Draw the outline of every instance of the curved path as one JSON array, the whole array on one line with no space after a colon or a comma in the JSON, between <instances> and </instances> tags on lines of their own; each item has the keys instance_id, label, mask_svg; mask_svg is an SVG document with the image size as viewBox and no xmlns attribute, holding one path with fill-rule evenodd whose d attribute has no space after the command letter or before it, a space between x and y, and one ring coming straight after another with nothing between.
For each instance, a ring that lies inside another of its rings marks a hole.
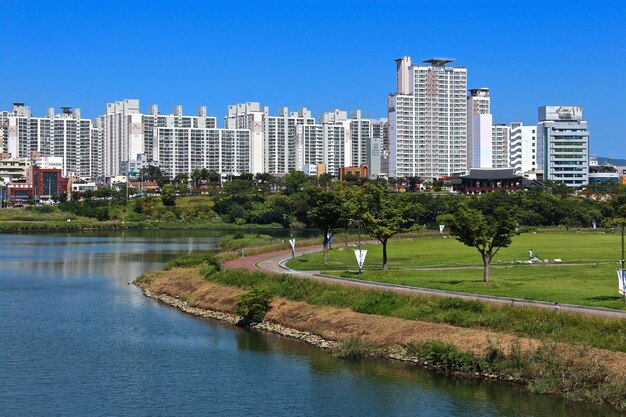
<instances>
[{"instance_id":1,"label":"curved path","mask_svg":"<svg viewBox=\"0 0 626 417\"><path fill-rule=\"evenodd\" d=\"M273 273L288 274L302 278L311 279L322 282L378 290L393 291L397 293L459 298L469 300L475 300L515 307L531 307L549 309L556 312L565 311L612 318L626 318L626 311L597 307L592 307L569 304L559 304L556 308L555 303L495 296L471 294L442 290L422 288L403 285L360 280L333 276L316 271L299 271L288 268L285 264L291 257L291 249L287 249L240 258L226 262L223 266L227 268L242 268L250 270L260 270ZM322 245L303 247L296 250L296 256L317 252L323 249Z\"/></svg>"}]
</instances>

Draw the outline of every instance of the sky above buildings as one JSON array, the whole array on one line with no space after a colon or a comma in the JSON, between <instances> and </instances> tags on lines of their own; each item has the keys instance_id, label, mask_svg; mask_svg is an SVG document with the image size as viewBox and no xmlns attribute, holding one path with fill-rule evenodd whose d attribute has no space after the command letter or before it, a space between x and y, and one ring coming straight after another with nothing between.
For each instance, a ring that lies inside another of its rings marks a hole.
<instances>
[{"instance_id":1,"label":"sky above buildings","mask_svg":"<svg viewBox=\"0 0 626 417\"><path fill-rule=\"evenodd\" d=\"M409 54L415 63L433 56L455 57L458 65L468 66L468 88L490 87L494 122L520 121L535 124L539 105L581 105L591 133L591 152L603 156L626 157L626 131L623 127L626 90L626 1L580 1L484 1L338 1L148 1L41 1L1 0L0 5L0 77L3 81L0 109L10 109L12 102L26 102L37 116L44 116L46 107L79 106L85 118L104 113L106 103L127 98L140 98L142 112L155 102L162 113L170 113L175 104L183 104L185 114L195 114L197 106L206 105L210 115L217 116L219 126L229 104L258 100L275 115L280 107L309 108L315 116L338 107L345 110L362 109L364 118L386 117L387 94L395 90L395 58Z\"/></svg>"}]
</instances>

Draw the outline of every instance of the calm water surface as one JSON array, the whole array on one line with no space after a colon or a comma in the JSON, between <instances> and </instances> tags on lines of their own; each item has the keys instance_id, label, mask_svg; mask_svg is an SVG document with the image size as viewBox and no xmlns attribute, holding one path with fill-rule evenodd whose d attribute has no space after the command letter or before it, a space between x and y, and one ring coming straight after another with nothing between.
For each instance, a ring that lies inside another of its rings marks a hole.
<instances>
[{"instance_id":1,"label":"calm water surface","mask_svg":"<svg viewBox=\"0 0 626 417\"><path fill-rule=\"evenodd\" d=\"M0 235L0 415L13 416L245 416L618 416L613 410L592 408L545 396L534 396L518 388L489 382L469 381L441 375L403 364L340 361L327 354L282 337L247 331L217 322L196 319L144 297L139 289L127 283L144 271L158 268L170 257L193 250L216 249L221 231L156 232L152 231L70 235Z\"/></svg>"}]
</instances>

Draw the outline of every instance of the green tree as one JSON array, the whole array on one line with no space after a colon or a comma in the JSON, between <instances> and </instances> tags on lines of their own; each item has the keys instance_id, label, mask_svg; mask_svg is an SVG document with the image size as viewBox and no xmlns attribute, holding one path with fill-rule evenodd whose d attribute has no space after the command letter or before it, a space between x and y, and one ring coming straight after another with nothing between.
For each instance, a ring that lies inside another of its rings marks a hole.
<instances>
[{"instance_id":1,"label":"green tree","mask_svg":"<svg viewBox=\"0 0 626 417\"><path fill-rule=\"evenodd\" d=\"M176 192L175 188L171 185L167 184L163 186L161 195L161 199L164 206L175 206Z\"/></svg>"},{"instance_id":2,"label":"green tree","mask_svg":"<svg viewBox=\"0 0 626 417\"><path fill-rule=\"evenodd\" d=\"M144 181L154 181L161 185L168 181L168 178L159 167L150 165L141 168L138 176Z\"/></svg>"},{"instance_id":3,"label":"green tree","mask_svg":"<svg viewBox=\"0 0 626 417\"><path fill-rule=\"evenodd\" d=\"M305 186L311 182L311 178L301 171L293 171L285 175L284 179L285 187L285 194L289 195L301 192L304 190Z\"/></svg>"},{"instance_id":4,"label":"green tree","mask_svg":"<svg viewBox=\"0 0 626 417\"><path fill-rule=\"evenodd\" d=\"M307 189L308 202L309 206L308 215L309 217L321 231L323 236L324 258L324 262L327 262L328 254L329 238L331 233L338 227L339 223L343 216L344 211L343 206L343 201L339 192L325 190L323 187L315 186Z\"/></svg>"},{"instance_id":5,"label":"green tree","mask_svg":"<svg viewBox=\"0 0 626 417\"><path fill-rule=\"evenodd\" d=\"M490 276L489 266L493 258L502 247L508 247L512 241L512 236L516 234L517 221L515 213L504 207L499 207L493 210L493 215L486 215L482 212L468 207L465 203L460 203L453 213L442 215L438 218L440 223L446 225L453 236L464 245L476 248L482 256L484 267L483 280L488 283Z\"/></svg>"},{"instance_id":6,"label":"green tree","mask_svg":"<svg viewBox=\"0 0 626 417\"><path fill-rule=\"evenodd\" d=\"M346 212L355 219L360 222L370 236L374 237L382 244L383 258L383 270L388 270L388 260L387 245L388 241L394 234L404 231L412 230L416 225L416 220L421 213L421 207L413 201L398 193L392 193L387 184L379 182L367 182L363 187L349 187L344 190Z\"/></svg>"}]
</instances>

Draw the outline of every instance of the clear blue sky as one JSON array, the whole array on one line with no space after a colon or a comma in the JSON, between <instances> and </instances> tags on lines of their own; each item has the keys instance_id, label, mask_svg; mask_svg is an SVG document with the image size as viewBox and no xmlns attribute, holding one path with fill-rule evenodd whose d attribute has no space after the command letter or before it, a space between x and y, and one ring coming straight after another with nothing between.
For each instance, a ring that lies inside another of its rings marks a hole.
<instances>
[{"instance_id":1,"label":"clear blue sky","mask_svg":"<svg viewBox=\"0 0 626 417\"><path fill-rule=\"evenodd\" d=\"M0 109L9 109L13 101L25 101L37 115L44 116L46 107L79 106L86 117L93 117L104 112L105 103L125 98L139 98L144 112L151 103L159 104L161 112L170 112L174 105L183 104L186 113L195 113L196 106L203 105L221 121L228 104L258 100L276 113L281 106L310 108L315 116L334 108L361 109L366 117L386 117L386 95L395 89L395 58L408 54L416 61L435 56L455 57L459 65L468 66L468 88L491 87L493 119L498 122L522 121L535 124L539 105L582 105L584 118L590 122L592 152L603 156L626 157L625 105L626 93L626 1L493 1L270 1L80 1L44 1L0 0L0 77L3 81Z\"/></svg>"}]
</instances>

